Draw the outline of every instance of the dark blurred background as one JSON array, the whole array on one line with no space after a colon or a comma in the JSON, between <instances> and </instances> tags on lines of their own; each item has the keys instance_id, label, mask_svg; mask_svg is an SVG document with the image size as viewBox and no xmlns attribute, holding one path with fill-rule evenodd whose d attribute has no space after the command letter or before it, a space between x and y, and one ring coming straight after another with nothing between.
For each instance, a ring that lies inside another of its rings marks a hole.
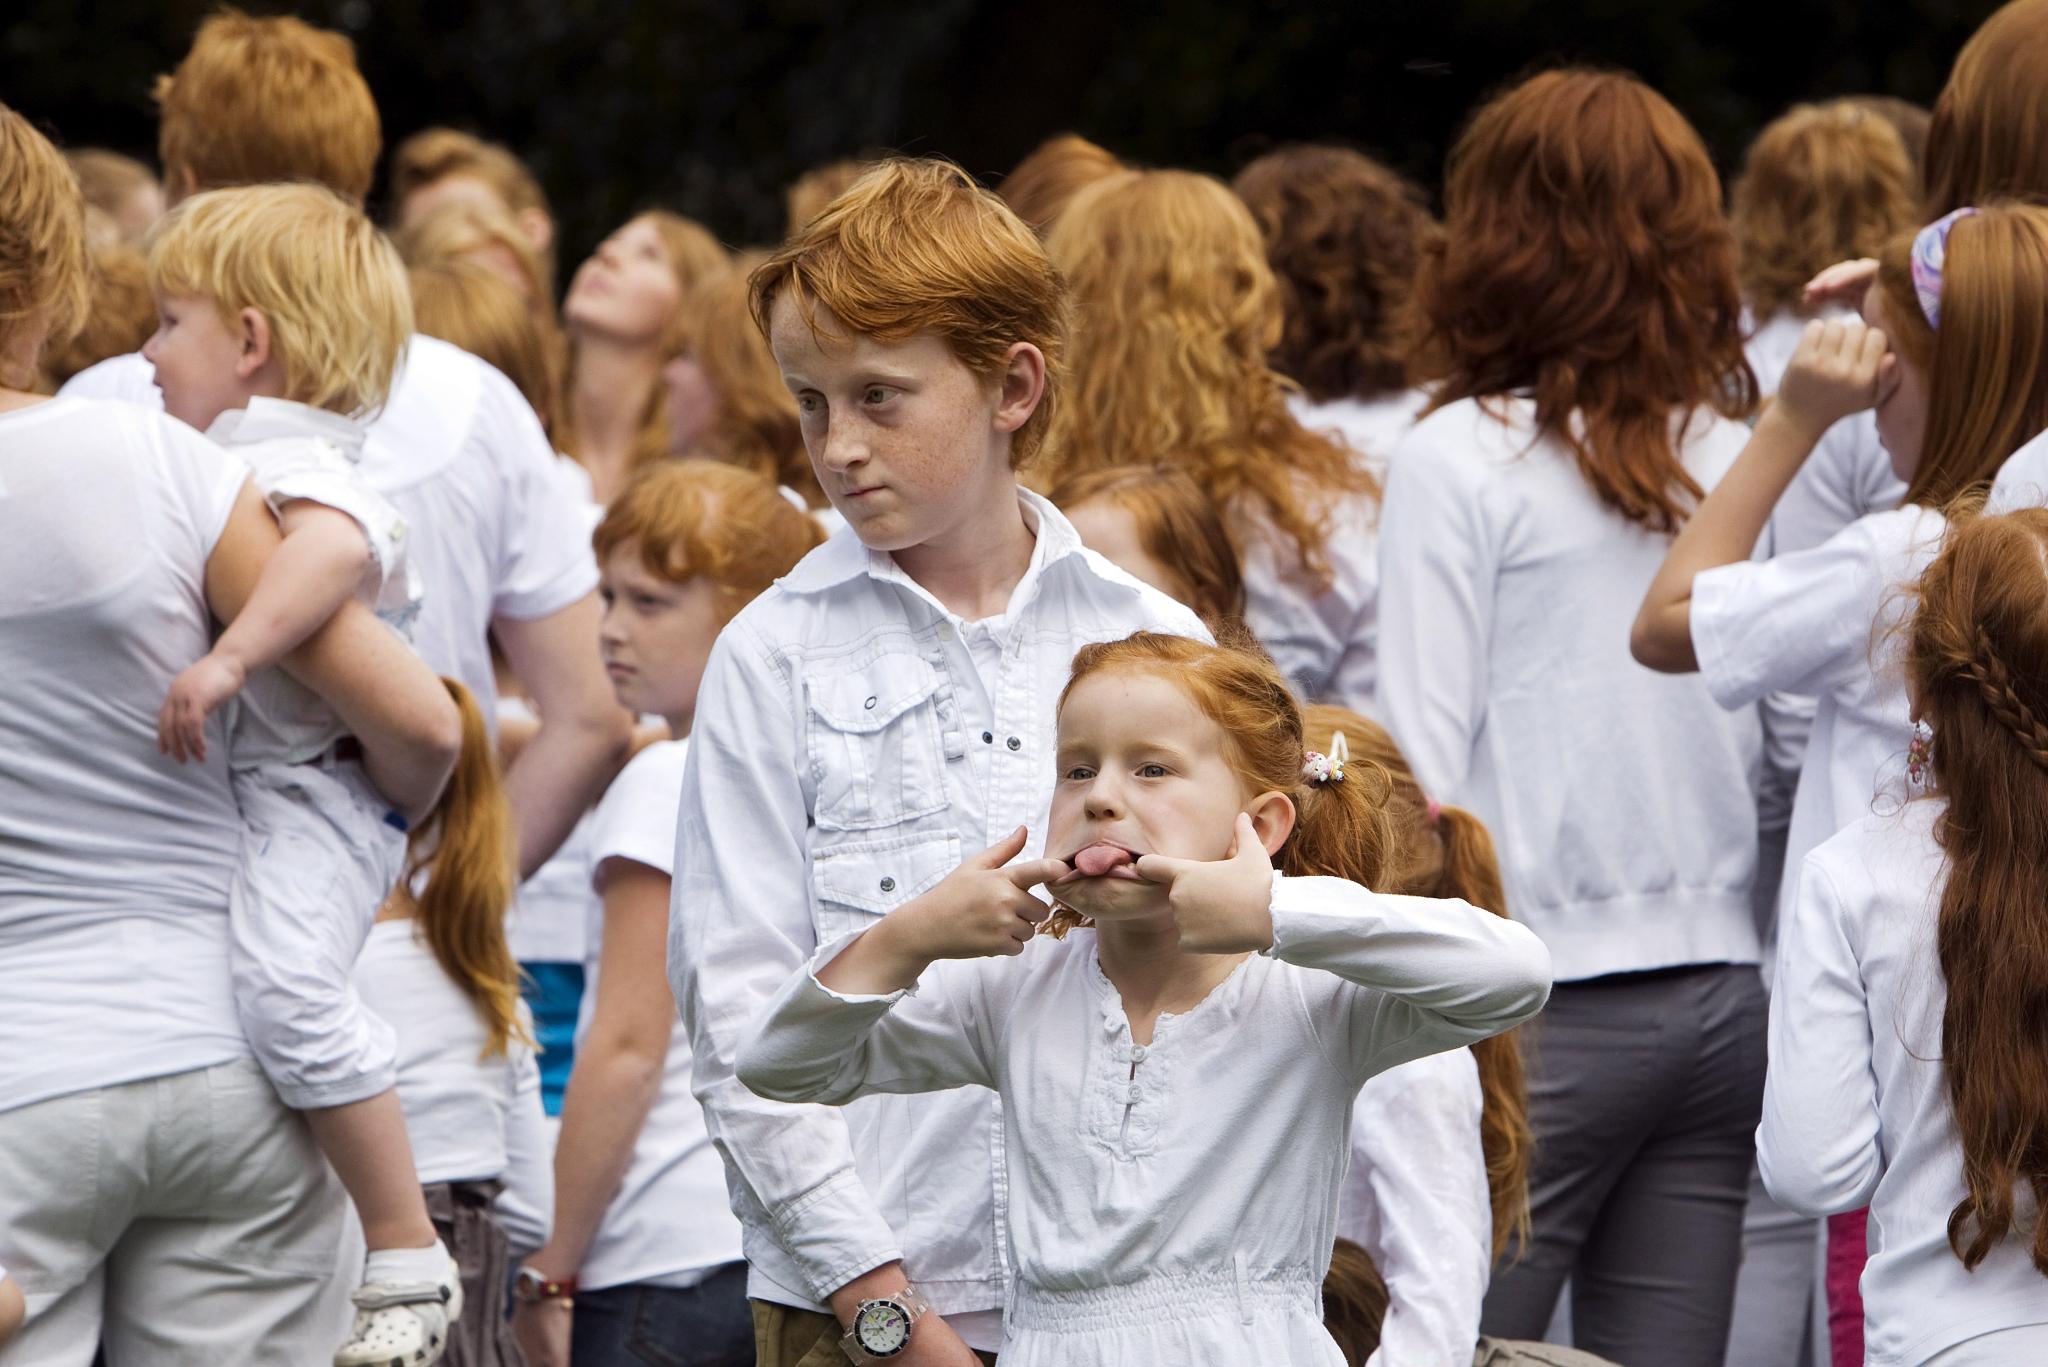
<instances>
[{"instance_id":1,"label":"dark blurred background","mask_svg":"<svg viewBox=\"0 0 2048 1367\"><path fill-rule=\"evenodd\" d=\"M659 203L701 219L734 246L780 237L783 185L806 167L880 148L950 156L991 182L1046 135L1074 129L1132 160L1229 172L1278 141L1340 140L1377 154L1433 189L1444 153L1473 102L1515 74L1559 60L1626 66L1658 87L1698 126L1725 174L1753 132L1789 102L1820 96L1877 92L1930 103L1956 50L1996 0L1425 0L1312 7L1247 0L1177 0L1160 7L1110 7L1073 0L859 0L436 0L308 0L243 6L254 12L289 12L350 35L382 109L387 148L417 128L445 122L506 142L535 168L555 204L566 264L638 208ZM150 82L179 58L211 0L10 0L0 8L0 97L73 146L103 145L155 160Z\"/></svg>"}]
</instances>

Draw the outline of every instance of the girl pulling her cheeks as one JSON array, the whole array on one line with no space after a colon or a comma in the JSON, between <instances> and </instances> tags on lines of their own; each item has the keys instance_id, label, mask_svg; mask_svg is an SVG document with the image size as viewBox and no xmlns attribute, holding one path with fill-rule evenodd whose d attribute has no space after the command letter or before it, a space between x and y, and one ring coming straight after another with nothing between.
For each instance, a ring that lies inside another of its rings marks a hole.
<instances>
[{"instance_id":1,"label":"girl pulling her cheeks","mask_svg":"<svg viewBox=\"0 0 2048 1367\"><path fill-rule=\"evenodd\" d=\"M936 891L823 948L775 1002L739 1061L740 1078L765 1097L841 1104L864 1094L985 1085L1004 1095L1013 1274L1003 1359L1011 1365L1239 1361L1334 1364L1344 1359L1319 1322L1317 1290L1330 1255L1354 1097L1366 1078L1398 1063L1495 1035L1534 1014L1548 993L1548 954L1530 931L1461 902L1373 894L1391 853L1383 770L1308 751L1296 702L1271 662L1244 652L1146 633L1080 650L1058 714L1058 776L1046 845L1056 856L1005 867L1024 845L1021 829L957 871ZM1027 889L1043 884L1058 900L1053 916ZM995 900L976 888L997 879L1013 894Z\"/></svg>"}]
</instances>

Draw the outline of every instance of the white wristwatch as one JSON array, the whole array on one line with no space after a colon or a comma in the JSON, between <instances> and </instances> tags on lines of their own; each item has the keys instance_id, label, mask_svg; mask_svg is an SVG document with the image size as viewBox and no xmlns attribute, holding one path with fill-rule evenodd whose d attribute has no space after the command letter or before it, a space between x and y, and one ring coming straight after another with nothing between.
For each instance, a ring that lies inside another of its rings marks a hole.
<instances>
[{"instance_id":1,"label":"white wristwatch","mask_svg":"<svg viewBox=\"0 0 2048 1367\"><path fill-rule=\"evenodd\" d=\"M857 1365L884 1361L902 1354L910 1344L914 1324L932 1309L924 1297L914 1289L906 1287L903 1291L888 1296L864 1300L859 1303L851 1328L842 1338L842 1347L851 1361Z\"/></svg>"}]
</instances>

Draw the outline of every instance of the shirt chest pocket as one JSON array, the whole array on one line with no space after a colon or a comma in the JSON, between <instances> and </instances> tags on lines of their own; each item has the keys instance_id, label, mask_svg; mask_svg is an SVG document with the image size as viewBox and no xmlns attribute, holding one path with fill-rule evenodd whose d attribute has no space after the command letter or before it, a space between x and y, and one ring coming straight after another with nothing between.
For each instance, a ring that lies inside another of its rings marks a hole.
<instances>
[{"instance_id":1,"label":"shirt chest pocket","mask_svg":"<svg viewBox=\"0 0 2048 1367\"><path fill-rule=\"evenodd\" d=\"M936 885L960 863L960 841L958 835L936 834L882 840L849 842L812 851L812 879L817 901L816 924L820 945L852 930L863 929L889 911Z\"/></svg>"},{"instance_id":2,"label":"shirt chest pocket","mask_svg":"<svg viewBox=\"0 0 2048 1367\"><path fill-rule=\"evenodd\" d=\"M909 655L883 657L856 674L811 679L808 683L807 741L816 795L812 821L824 831L866 831L892 827L946 809L941 733L935 700L942 684L937 670L923 659Z\"/></svg>"}]
</instances>

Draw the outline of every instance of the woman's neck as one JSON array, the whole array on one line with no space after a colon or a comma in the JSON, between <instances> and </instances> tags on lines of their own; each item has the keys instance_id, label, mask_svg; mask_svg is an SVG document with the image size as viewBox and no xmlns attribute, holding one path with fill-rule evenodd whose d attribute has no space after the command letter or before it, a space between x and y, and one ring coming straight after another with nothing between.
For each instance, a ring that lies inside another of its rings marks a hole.
<instances>
[{"instance_id":1,"label":"woman's neck","mask_svg":"<svg viewBox=\"0 0 2048 1367\"><path fill-rule=\"evenodd\" d=\"M570 378L569 402L579 459L590 474L598 502L608 504L627 480L642 421L659 378L662 359L657 351L587 333L578 337L574 372Z\"/></svg>"}]
</instances>

